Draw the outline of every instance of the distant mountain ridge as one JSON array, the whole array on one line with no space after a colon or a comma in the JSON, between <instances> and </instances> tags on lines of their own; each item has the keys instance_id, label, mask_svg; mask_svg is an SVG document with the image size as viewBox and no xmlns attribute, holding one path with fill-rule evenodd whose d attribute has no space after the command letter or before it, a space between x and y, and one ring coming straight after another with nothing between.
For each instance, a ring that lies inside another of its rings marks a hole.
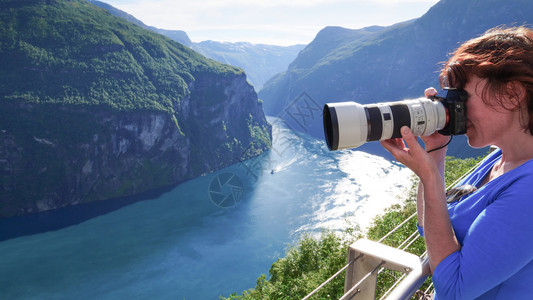
<instances>
[{"instance_id":1,"label":"distant mountain ridge","mask_svg":"<svg viewBox=\"0 0 533 300\"><path fill-rule=\"evenodd\" d=\"M235 43L212 41L210 40L197 43L193 43L184 30L166 30L147 25L133 16L104 2L95 0L86 0L91 3L107 10L112 14L147 29L163 35L184 45L214 60L241 68L245 71L248 80L258 92L271 77L285 70L290 62L294 60L298 54L306 45L281 46L260 44L254 44L246 42L239 42Z\"/></svg>"},{"instance_id":2,"label":"distant mountain ridge","mask_svg":"<svg viewBox=\"0 0 533 300\"><path fill-rule=\"evenodd\" d=\"M441 64L460 43L478 35L490 28L501 25L511 26L525 24L533 24L533 6L529 0L442 0L435 5L424 15L417 19L382 28L365 28L356 30L333 28L324 28L315 38L299 55L286 71L272 78L259 93L259 97L264 101L264 108L267 115L277 115L304 92L314 99L318 107L327 102L353 101L365 103L392 101L423 96L424 89L430 86L438 87L438 74ZM480 153L466 148L466 144L453 142L448 153L460 157L475 155ZM317 137L323 138L321 119L308 126L308 132ZM383 154L381 147L374 142L361 148L373 153ZM330 45L326 50L320 45ZM464 136L456 139L464 141Z\"/></svg>"},{"instance_id":3,"label":"distant mountain ridge","mask_svg":"<svg viewBox=\"0 0 533 300\"><path fill-rule=\"evenodd\" d=\"M243 69L247 75L249 81L258 92L271 77L285 70L289 64L305 46L304 45L282 46L259 44L254 44L246 42L229 43L229 42L204 41L199 43L194 43L193 49L206 56L223 63L239 67Z\"/></svg>"},{"instance_id":4,"label":"distant mountain ridge","mask_svg":"<svg viewBox=\"0 0 533 300\"><path fill-rule=\"evenodd\" d=\"M328 56L330 52L348 43L352 43L356 41L360 42L369 39L375 34L385 29L387 27L377 26L371 26L356 30L335 26L328 26L321 30L310 44L305 47L297 57L289 66L289 68L294 69L310 68L311 67Z\"/></svg>"}]
</instances>

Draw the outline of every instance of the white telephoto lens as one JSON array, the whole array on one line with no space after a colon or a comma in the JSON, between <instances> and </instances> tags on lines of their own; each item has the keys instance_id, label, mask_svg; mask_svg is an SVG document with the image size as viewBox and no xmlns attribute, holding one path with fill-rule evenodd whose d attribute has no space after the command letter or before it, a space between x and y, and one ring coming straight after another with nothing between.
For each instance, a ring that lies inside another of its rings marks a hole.
<instances>
[{"instance_id":1,"label":"white telephoto lens","mask_svg":"<svg viewBox=\"0 0 533 300\"><path fill-rule=\"evenodd\" d=\"M442 103L425 98L364 105L354 102L327 103L324 107L324 131L328 148L334 150L358 147L367 142L401 137L400 128L407 125L416 136L429 135L436 131L445 128L447 121L447 111Z\"/></svg>"}]
</instances>

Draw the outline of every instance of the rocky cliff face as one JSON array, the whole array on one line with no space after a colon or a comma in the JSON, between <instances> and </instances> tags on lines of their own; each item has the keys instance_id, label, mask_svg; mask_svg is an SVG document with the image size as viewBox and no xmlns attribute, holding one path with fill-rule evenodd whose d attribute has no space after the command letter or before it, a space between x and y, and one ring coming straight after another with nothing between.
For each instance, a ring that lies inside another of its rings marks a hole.
<instances>
[{"instance_id":1,"label":"rocky cliff face","mask_svg":"<svg viewBox=\"0 0 533 300\"><path fill-rule=\"evenodd\" d=\"M86 106L72 106L49 104L35 104L18 101L3 102L0 114L0 192L0 218L38 212L81 203L130 195L161 187L172 185L230 165L258 154L270 146L271 127L266 121L256 94L243 75L233 75L222 79L209 73L196 75L196 80L188 83L191 93L180 102L175 115L160 111L142 111L122 112ZM259 139L256 133L262 134Z\"/></svg>"}]
</instances>

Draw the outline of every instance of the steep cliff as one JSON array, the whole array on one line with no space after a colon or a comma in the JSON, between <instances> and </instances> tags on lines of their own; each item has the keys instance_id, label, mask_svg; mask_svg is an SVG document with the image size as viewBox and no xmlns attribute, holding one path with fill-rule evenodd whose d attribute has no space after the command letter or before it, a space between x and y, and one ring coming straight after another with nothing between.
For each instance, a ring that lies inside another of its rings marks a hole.
<instances>
[{"instance_id":1,"label":"steep cliff","mask_svg":"<svg viewBox=\"0 0 533 300\"><path fill-rule=\"evenodd\" d=\"M27 214L75 204L129 195L174 184L224 167L259 154L271 145L271 127L266 121L257 95L241 70L212 61L173 41L135 26L83 1L43 1L2 1L0 13L0 160L0 217Z\"/></svg>"}]
</instances>

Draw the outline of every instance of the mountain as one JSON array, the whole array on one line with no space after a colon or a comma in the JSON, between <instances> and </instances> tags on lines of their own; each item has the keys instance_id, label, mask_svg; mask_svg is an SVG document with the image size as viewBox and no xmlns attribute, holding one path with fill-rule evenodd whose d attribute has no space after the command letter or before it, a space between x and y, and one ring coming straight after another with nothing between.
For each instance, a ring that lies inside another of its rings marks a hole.
<instances>
[{"instance_id":1,"label":"mountain","mask_svg":"<svg viewBox=\"0 0 533 300\"><path fill-rule=\"evenodd\" d=\"M193 43L185 32L181 30L166 30L147 25L133 16L104 2L93 0L86 0L91 3L107 10L114 15L120 17L146 29L159 33L188 47L202 54L207 57L218 61L225 64L236 66L243 69L247 75L249 81L258 92L269 78L287 69L288 64L295 59L298 54L306 45L281 46L258 44L243 42L232 43L228 42L208 41Z\"/></svg>"},{"instance_id":2,"label":"mountain","mask_svg":"<svg viewBox=\"0 0 533 300\"><path fill-rule=\"evenodd\" d=\"M261 104L242 70L206 58L181 44L130 23L82 0L1 0L0 5L0 156L0 217L27 214L82 203L130 195L179 183L258 155L271 146L271 127L266 121Z\"/></svg>"},{"instance_id":3,"label":"mountain","mask_svg":"<svg viewBox=\"0 0 533 300\"><path fill-rule=\"evenodd\" d=\"M223 63L228 64L242 68L247 75L249 81L258 92L271 77L285 70L291 61L295 59L300 51L306 46L304 45L282 46L259 44L255 44L244 42L231 43L229 42L205 41L199 43L195 43L193 48L205 56Z\"/></svg>"},{"instance_id":4,"label":"mountain","mask_svg":"<svg viewBox=\"0 0 533 300\"><path fill-rule=\"evenodd\" d=\"M381 26L372 26L356 30L349 29L337 26L328 26L320 31L312 42L304 48L294 61L290 63L289 68L294 69L303 69L312 67L330 52L347 44L356 42L360 43L364 42L386 28Z\"/></svg>"},{"instance_id":5,"label":"mountain","mask_svg":"<svg viewBox=\"0 0 533 300\"><path fill-rule=\"evenodd\" d=\"M276 116L284 113L284 109L289 106L304 93L314 101L314 107L321 108L325 102L355 101L363 104L421 97L425 88L431 86L438 87L438 72L442 63L459 44L482 33L487 29L504 24L508 25L533 24L533 7L530 0L442 0L435 5L424 15L417 19L383 28L372 27L355 30L336 28L324 28L290 65L287 70L271 79L258 94L263 101L266 114ZM460 157L479 155L477 151L472 152L464 143L465 137L458 137L451 145L448 154ZM314 136L322 138L323 134L321 119L317 119L305 129ZM376 143L368 143L361 148L373 153L384 154L382 148Z\"/></svg>"}]
</instances>

